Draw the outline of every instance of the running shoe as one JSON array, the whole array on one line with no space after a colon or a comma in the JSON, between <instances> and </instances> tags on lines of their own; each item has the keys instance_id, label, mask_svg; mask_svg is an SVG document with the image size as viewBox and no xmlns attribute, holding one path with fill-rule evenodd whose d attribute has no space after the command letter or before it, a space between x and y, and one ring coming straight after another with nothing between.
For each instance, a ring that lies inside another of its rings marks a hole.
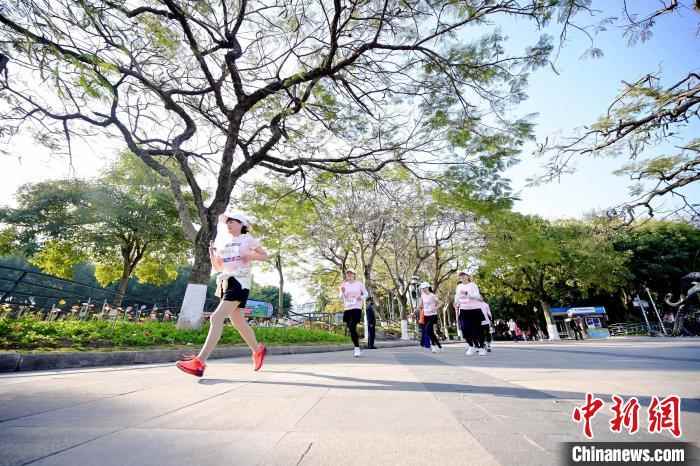
<instances>
[{"instance_id":1,"label":"running shoe","mask_svg":"<svg viewBox=\"0 0 700 466\"><path fill-rule=\"evenodd\" d=\"M487 355L487 351L486 348L482 348L484 347L480 348L478 352L479 356L485 356Z\"/></svg>"},{"instance_id":2,"label":"running shoe","mask_svg":"<svg viewBox=\"0 0 700 466\"><path fill-rule=\"evenodd\" d=\"M469 356L474 355L476 352L477 351L475 347L469 346L465 352L466 355Z\"/></svg>"},{"instance_id":3,"label":"running shoe","mask_svg":"<svg viewBox=\"0 0 700 466\"><path fill-rule=\"evenodd\" d=\"M354 350L353 357L355 357L357 358L361 356L361 351L359 347L355 347Z\"/></svg>"},{"instance_id":4,"label":"running shoe","mask_svg":"<svg viewBox=\"0 0 700 466\"><path fill-rule=\"evenodd\" d=\"M199 377L203 376L206 365L202 360L197 357L192 357L187 359L181 360L176 363L176 367L182 371L191 375Z\"/></svg>"},{"instance_id":5,"label":"running shoe","mask_svg":"<svg viewBox=\"0 0 700 466\"><path fill-rule=\"evenodd\" d=\"M258 347L258 349L254 352L253 356L254 364L254 370L259 371L263 364L266 353L266 349L265 345L261 343Z\"/></svg>"}]
</instances>

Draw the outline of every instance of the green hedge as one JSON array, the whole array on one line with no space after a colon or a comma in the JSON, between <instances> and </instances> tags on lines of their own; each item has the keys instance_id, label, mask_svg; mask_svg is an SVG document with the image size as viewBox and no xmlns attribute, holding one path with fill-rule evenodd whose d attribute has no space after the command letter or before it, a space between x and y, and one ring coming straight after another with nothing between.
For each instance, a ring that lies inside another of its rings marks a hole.
<instances>
[{"instance_id":1,"label":"green hedge","mask_svg":"<svg viewBox=\"0 0 700 466\"><path fill-rule=\"evenodd\" d=\"M0 350L19 350L70 349L85 350L99 348L120 348L160 346L200 345L204 343L208 330L208 323L198 330L177 330L174 323L158 322L146 322L142 323L95 321L43 321L30 318L16 319L0 318ZM260 327L254 329L258 340L271 344L330 343L348 343L350 338L330 332L300 328L278 328ZM219 344L240 344L244 343L238 332L232 326L226 325Z\"/></svg>"}]
</instances>

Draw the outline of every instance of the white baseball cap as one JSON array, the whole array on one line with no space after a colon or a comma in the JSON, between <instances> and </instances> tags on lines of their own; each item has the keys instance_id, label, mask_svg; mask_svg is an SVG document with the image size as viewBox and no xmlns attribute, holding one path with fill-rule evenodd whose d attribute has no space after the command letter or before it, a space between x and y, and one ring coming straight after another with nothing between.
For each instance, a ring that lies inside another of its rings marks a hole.
<instances>
[{"instance_id":1,"label":"white baseball cap","mask_svg":"<svg viewBox=\"0 0 700 466\"><path fill-rule=\"evenodd\" d=\"M234 219L239 221L243 226L250 227L250 221L249 217L245 214L239 211L235 211L228 208L224 213L219 216L220 223L226 223L228 219Z\"/></svg>"},{"instance_id":2,"label":"white baseball cap","mask_svg":"<svg viewBox=\"0 0 700 466\"><path fill-rule=\"evenodd\" d=\"M430 288L430 284L426 282L424 282L419 285L419 289L428 289Z\"/></svg>"}]
</instances>

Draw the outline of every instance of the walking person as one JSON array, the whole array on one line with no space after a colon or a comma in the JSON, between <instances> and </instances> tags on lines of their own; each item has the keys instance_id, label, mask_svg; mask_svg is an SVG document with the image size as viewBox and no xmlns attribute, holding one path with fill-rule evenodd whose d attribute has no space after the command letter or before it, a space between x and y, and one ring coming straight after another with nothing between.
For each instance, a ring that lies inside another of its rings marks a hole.
<instances>
[{"instance_id":1,"label":"walking person","mask_svg":"<svg viewBox=\"0 0 700 466\"><path fill-rule=\"evenodd\" d=\"M490 306L483 300L481 309L483 314L484 320L481 321L481 325L482 331L484 338L484 345L488 353L492 351L491 345L492 341L492 316Z\"/></svg>"},{"instance_id":2,"label":"walking person","mask_svg":"<svg viewBox=\"0 0 700 466\"><path fill-rule=\"evenodd\" d=\"M216 246L211 246L209 251L211 263L215 271L220 272L217 278L217 295L221 300L215 311L211 314L209 331L204 345L197 356L178 361L176 365L179 369L189 374L201 377L206 367L206 362L222 335L225 319L229 318L251 350L254 368L256 372L262 367L266 351L265 345L258 342L242 311L246 304L252 280L252 261L265 261L268 257L267 252L262 248L259 241L248 233L250 226L247 216L241 213L227 210L219 219L218 231L215 242Z\"/></svg>"},{"instance_id":3,"label":"walking person","mask_svg":"<svg viewBox=\"0 0 700 466\"><path fill-rule=\"evenodd\" d=\"M420 331L420 347L427 351L430 350L430 340L426 331L426 321L423 308L420 303L420 299L419 297L418 304L416 311L418 327Z\"/></svg>"},{"instance_id":4,"label":"walking person","mask_svg":"<svg viewBox=\"0 0 700 466\"><path fill-rule=\"evenodd\" d=\"M368 349L376 349L375 345L376 327L376 318L373 301L372 297L369 297L367 301L366 310L368 330Z\"/></svg>"},{"instance_id":5,"label":"walking person","mask_svg":"<svg viewBox=\"0 0 700 466\"><path fill-rule=\"evenodd\" d=\"M362 282L356 280L356 273L352 270L346 270L345 279L340 287L340 297L343 301L345 311L343 315L343 320L346 324L354 346L353 357L361 357L361 352L359 344L359 337L357 331L357 326L361 320L361 309L362 303L368 296L367 290Z\"/></svg>"},{"instance_id":6,"label":"walking person","mask_svg":"<svg viewBox=\"0 0 700 466\"><path fill-rule=\"evenodd\" d=\"M514 319L511 318L508 322L508 329L510 336L513 341L517 341L516 334L516 329L517 325Z\"/></svg>"},{"instance_id":7,"label":"walking person","mask_svg":"<svg viewBox=\"0 0 700 466\"><path fill-rule=\"evenodd\" d=\"M482 331L481 323L483 319L483 314L481 307L483 300L480 294L478 287L473 281L471 276L467 272L463 271L459 273L460 284L456 287L455 296L455 307L459 324L467 343L466 355L472 355L477 353L482 356L486 356L487 352L484 346L484 339Z\"/></svg>"},{"instance_id":8,"label":"walking person","mask_svg":"<svg viewBox=\"0 0 700 466\"><path fill-rule=\"evenodd\" d=\"M515 341L525 341L525 337L523 332L522 327L518 321L515 321Z\"/></svg>"},{"instance_id":9,"label":"walking person","mask_svg":"<svg viewBox=\"0 0 700 466\"><path fill-rule=\"evenodd\" d=\"M442 346L435 333L435 327L438 317L438 310L439 302L432 289L428 283L424 282L419 287L421 294L420 303L419 305L422 310L424 317L424 330L426 337L427 347L434 353L442 352Z\"/></svg>"},{"instance_id":10,"label":"walking person","mask_svg":"<svg viewBox=\"0 0 700 466\"><path fill-rule=\"evenodd\" d=\"M574 318L569 319L569 325L575 336L575 340L584 340L581 329L578 324Z\"/></svg>"}]
</instances>

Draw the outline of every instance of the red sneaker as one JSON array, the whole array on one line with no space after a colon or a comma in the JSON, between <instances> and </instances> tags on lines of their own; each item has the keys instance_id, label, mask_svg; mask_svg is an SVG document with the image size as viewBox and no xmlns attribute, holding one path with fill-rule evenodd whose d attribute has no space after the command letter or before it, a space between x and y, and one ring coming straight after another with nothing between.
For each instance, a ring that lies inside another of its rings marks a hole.
<instances>
[{"instance_id":1,"label":"red sneaker","mask_svg":"<svg viewBox=\"0 0 700 466\"><path fill-rule=\"evenodd\" d=\"M198 377L202 377L206 368L206 364L197 357L192 357L194 358L179 361L176 363L176 367L183 371L187 373Z\"/></svg>"},{"instance_id":2,"label":"red sneaker","mask_svg":"<svg viewBox=\"0 0 700 466\"><path fill-rule=\"evenodd\" d=\"M265 345L261 343L258 347L258 349L254 352L253 356L254 364L254 370L257 371L262 367L263 363L266 353L266 349Z\"/></svg>"}]
</instances>

